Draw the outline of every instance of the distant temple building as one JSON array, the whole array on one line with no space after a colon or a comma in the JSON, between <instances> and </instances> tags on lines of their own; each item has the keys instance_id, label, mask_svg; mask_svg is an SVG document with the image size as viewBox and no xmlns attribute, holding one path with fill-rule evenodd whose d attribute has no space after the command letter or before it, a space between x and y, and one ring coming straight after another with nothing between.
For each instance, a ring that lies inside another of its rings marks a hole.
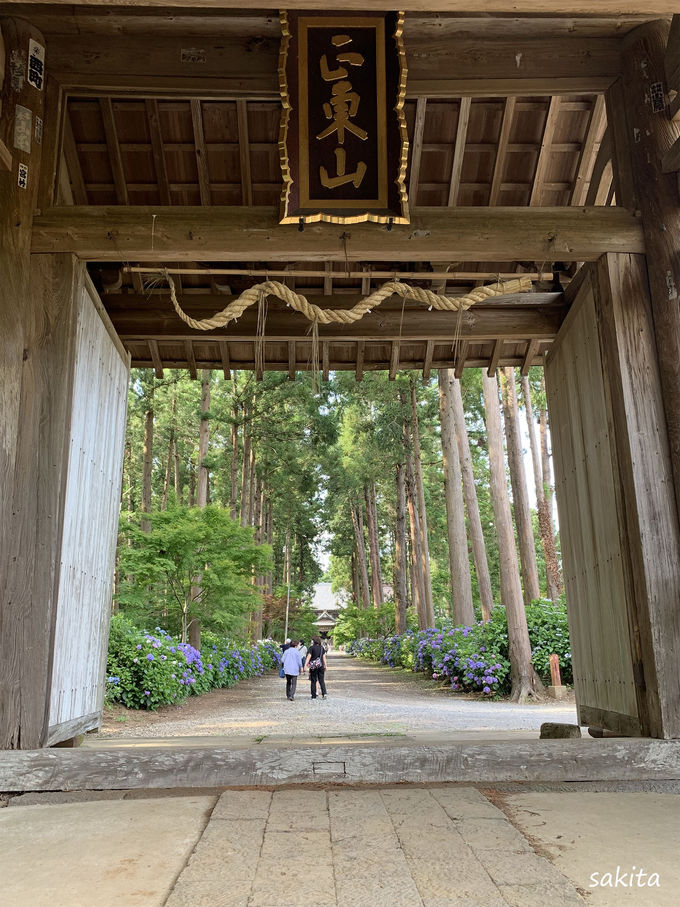
<instances>
[{"instance_id":1,"label":"distant temple building","mask_svg":"<svg viewBox=\"0 0 680 907\"><path fill-rule=\"evenodd\" d=\"M320 636L324 638L329 636L336 624L339 611L344 607L344 603L331 590L331 583L319 583L315 586L313 599L310 606L317 616L315 624L318 629Z\"/></svg>"}]
</instances>

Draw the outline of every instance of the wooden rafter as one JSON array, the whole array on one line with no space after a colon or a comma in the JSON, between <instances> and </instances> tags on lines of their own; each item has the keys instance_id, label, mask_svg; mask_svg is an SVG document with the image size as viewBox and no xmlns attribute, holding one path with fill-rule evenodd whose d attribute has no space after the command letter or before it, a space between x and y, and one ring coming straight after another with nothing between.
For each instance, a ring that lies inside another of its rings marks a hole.
<instances>
[{"instance_id":1,"label":"wooden rafter","mask_svg":"<svg viewBox=\"0 0 680 907\"><path fill-rule=\"evenodd\" d=\"M471 97L462 97L460 103L459 113L456 136L452 167L449 185L448 205L453 206L457 205L461 179L461 175L469 121L471 105Z\"/></svg>"},{"instance_id":2,"label":"wooden rafter","mask_svg":"<svg viewBox=\"0 0 680 907\"><path fill-rule=\"evenodd\" d=\"M397 339L392 341L389 370L389 380L395 380L397 371L399 367L399 353L400 341Z\"/></svg>"},{"instance_id":3,"label":"wooden rafter","mask_svg":"<svg viewBox=\"0 0 680 907\"><path fill-rule=\"evenodd\" d=\"M325 270L323 290L325 296L331 296L333 291L333 280L332 276L333 266L331 261L327 261L325 265Z\"/></svg>"},{"instance_id":4,"label":"wooden rafter","mask_svg":"<svg viewBox=\"0 0 680 907\"><path fill-rule=\"evenodd\" d=\"M428 381L430 377L434 347L434 341L429 339L426 343L426 349L423 368L423 380Z\"/></svg>"},{"instance_id":5,"label":"wooden rafter","mask_svg":"<svg viewBox=\"0 0 680 907\"><path fill-rule=\"evenodd\" d=\"M455 365L454 375L457 379L461 377L467 360L469 345L469 341L463 340L458 343Z\"/></svg>"},{"instance_id":6,"label":"wooden rafter","mask_svg":"<svg viewBox=\"0 0 680 907\"><path fill-rule=\"evenodd\" d=\"M153 156L161 204L166 205L171 205L172 201L165 157L163 140L160 122L158 103L156 99L147 99L145 103Z\"/></svg>"},{"instance_id":7,"label":"wooden rafter","mask_svg":"<svg viewBox=\"0 0 680 907\"><path fill-rule=\"evenodd\" d=\"M545 123L530 199L530 205L539 205L541 200L547 171L550 158L552 141L560 112L561 97L553 96L550 101Z\"/></svg>"},{"instance_id":8,"label":"wooden rafter","mask_svg":"<svg viewBox=\"0 0 680 907\"><path fill-rule=\"evenodd\" d=\"M322 349L322 377L325 382L329 379L330 369L330 357L329 342L327 341L321 343Z\"/></svg>"},{"instance_id":9,"label":"wooden rafter","mask_svg":"<svg viewBox=\"0 0 680 907\"><path fill-rule=\"evenodd\" d=\"M197 380L197 368L192 341L190 340L185 340L185 350L189 373L192 380Z\"/></svg>"},{"instance_id":10,"label":"wooden rafter","mask_svg":"<svg viewBox=\"0 0 680 907\"><path fill-rule=\"evenodd\" d=\"M247 102L244 98L236 101L237 109L238 137L241 179L242 199L242 204L248 206L253 205L253 190L251 172Z\"/></svg>"},{"instance_id":11,"label":"wooden rafter","mask_svg":"<svg viewBox=\"0 0 680 907\"><path fill-rule=\"evenodd\" d=\"M67 111L65 116L64 129L64 155L73 194L74 201L76 205L88 205L88 197L84 181L80 162L77 151L70 118Z\"/></svg>"},{"instance_id":12,"label":"wooden rafter","mask_svg":"<svg viewBox=\"0 0 680 907\"><path fill-rule=\"evenodd\" d=\"M128 191L115 120L111 98L100 98L99 103L114 183L117 200L120 205L129 205Z\"/></svg>"},{"instance_id":13,"label":"wooden rafter","mask_svg":"<svg viewBox=\"0 0 680 907\"><path fill-rule=\"evenodd\" d=\"M528 342L527 349L521 368L521 373L522 377L527 377L530 367L532 366L540 345L538 340L534 339Z\"/></svg>"},{"instance_id":14,"label":"wooden rafter","mask_svg":"<svg viewBox=\"0 0 680 907\"><path fill-rule=\"evenodd\" d=\"M489 205L494 206L498 205L502 181L505 165L506 155L516 104L516 98L512 96L506 98L498 143L489 199Z\"/></svg>"},{"instance_id":15,"label":"wooden rafter","mask_svg":"<svg viewBox=\"0 0 680 907\"><path fill-rule=\"evenodd\" d=\"M427 105L427 97L418 97L416 105L416 111L410 168L409 183L409 198L412 205L417 205L417 199L424 130Z\"/></svg>"},{"instance_id":16,"label":"wooden rafter","mask_svg":"<svg viewBox=\"0 0 680 907\"><path fill-rule=\"evenodd\" d=\"M212 201L203 121L202 104L200 99L192 98L191 103L192 123L193 127L196 158L201 204L207 206L211 205Z\"/></svg>"},{"instance_id":17,"label":"wooden rafter","mask_svg":"<svg viewBox=\"0 0 680 907\"><path fill-rule=\"evenodd\" d=\"M605 205L613 180L612 149L609 130L607 127L600 144L591 175L585 202L586 206Z\"/></svg>"},{"instance_id":18,"label":"wooden rafter","mask_svg":"<svg viewBox=\"0 0 680 907\"><path fill-rule=\"evenodd\" d=\"M224 377L227 381L231 379L231 367L228 343L227 341L219 341L220 358L222 363Z\"/></svg>"},{"instance_id":19,"label":"wooden rafter","mask_svg":"<svg viewBox=\"0 0 680 907\"><path fill-rule=\"evenodd\" d=\"M156 378L163 378L164 373L163 370L163 366L159 350L158 340L153 339L149 339L148 343L153 364Z\"/></svg>"},{"instance_id":20,"label":"wooden rafter","mask_svg":"<svg viewBox=\"0 0 680 907\"><path fill-rule=\"evenodd\" d=\"M604 95L598 95L595 101L581 152L574 185L570 201L572 205L579 206L585 204L588 192L588 188L598 152L606 125L606 111Z\"/></svg>"},{"instance_id":21,"label":"wooden rafter","mask_svg":"<svg viewBox=\"0 0 680 907\"><path fill-rule=\"evenodd\" d=\"M358 382L362 381L363 377L364 366L365 344L364 340L357 341L356 362L356 381Z\"/></svg>"},{"instance_id":22,"label":"wooden rafter","mask_svg":"<svg viewBox=\"0 0 680 907\"><path fill-rule=\"evenodd\" d=\"M500 360L504 339L502 338L497 338L494 343L492 355L487 372L488 377L494 377Z\"/></svg>"},{"instance_id":23,"label":"wooden rafter","mask_svg":"<svg viewBox=\"0 0 680 907\"><path fill-rule=\"evenodd\" d=\"M296 341L294 340L288 342L288 372L289 380L294 381L296 376Z\"/></svg>"}]
</instances>

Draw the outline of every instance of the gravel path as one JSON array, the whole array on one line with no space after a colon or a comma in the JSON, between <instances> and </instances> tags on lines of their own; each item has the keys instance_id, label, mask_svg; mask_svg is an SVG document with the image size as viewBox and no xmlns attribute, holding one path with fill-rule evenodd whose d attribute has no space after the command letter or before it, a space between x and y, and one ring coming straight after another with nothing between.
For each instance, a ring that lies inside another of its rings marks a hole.
<instances>
[{"instance_id":1,"label":"gravel path","mask_svg":"<svg viewBox=\"0 0 680 907\"><path fill-rule=\"evenodd\" d=\"M577 722L572 703L548 703L524 705L482 701L455 695L419 675L370 664L339 653L329 655L327 676L328 700L311 700L307 675L300 676L295 702L285 699L285 683L274 673L244 681L231 689L217 690L200 697L193 697L181 706L165 708L157 713L119 713L108 716L99 738L125 737L146 738L226 735L252 738L273 735L316 737L347 735L392 735L462 731L530 730L537 731L543 721Z\"/></svg>"}]
</instances>

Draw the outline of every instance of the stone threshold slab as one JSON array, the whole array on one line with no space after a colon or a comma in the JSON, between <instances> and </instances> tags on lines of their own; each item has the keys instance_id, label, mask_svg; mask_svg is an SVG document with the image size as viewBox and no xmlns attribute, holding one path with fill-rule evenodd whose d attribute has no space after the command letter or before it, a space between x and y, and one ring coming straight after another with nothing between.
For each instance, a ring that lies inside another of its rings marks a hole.
<instances>
[{"instance_id":1,"label":"stone threshold slab","mask_svg":"<svg viewBox=\"0 0 680 907\"><path fill-rule=\"evenodd\" d=\"M368 784L523 781L571 781L680 780L680 740L622 739L596 740L554 740L476 744L469 743L426 745L419 744L391 746L346 744L288 747L275 749L192 746L169 748L149 746L97 750L93 748L0 752L0 791L106 790L143 788L280 786L295 784Z\"/></svg>"}]
</instances>

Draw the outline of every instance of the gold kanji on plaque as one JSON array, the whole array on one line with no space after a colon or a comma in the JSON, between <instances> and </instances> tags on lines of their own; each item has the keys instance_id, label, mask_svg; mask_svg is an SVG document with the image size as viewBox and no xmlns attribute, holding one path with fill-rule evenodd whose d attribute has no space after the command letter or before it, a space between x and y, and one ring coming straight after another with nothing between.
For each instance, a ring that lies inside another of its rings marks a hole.
<instances>
[{"instance_id":1,"label":"gold kanji on plaque","mask_svg":"<svg viewBox=\"0 0 680 907\"><path fill-rule=\"evenodd\" d=\"M280 74L283 109L280 144L284 182L281 222L317 221L350 222L367 221L408 223L408 207L405 183L405 174L408 145L403 107L406 73L402 37L403 15L398 13L369 13L358 16L336 13L283 13Z\"/></svg>"}]
</instances>

